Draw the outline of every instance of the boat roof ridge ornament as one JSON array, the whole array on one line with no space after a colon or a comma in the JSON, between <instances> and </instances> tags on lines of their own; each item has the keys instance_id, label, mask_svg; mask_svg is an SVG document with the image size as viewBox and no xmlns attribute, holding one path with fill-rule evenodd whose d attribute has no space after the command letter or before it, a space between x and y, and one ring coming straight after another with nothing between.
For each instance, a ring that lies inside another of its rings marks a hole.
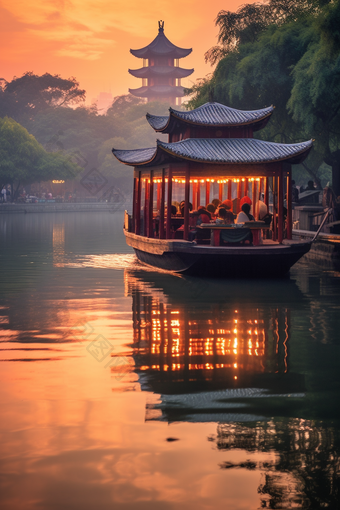
<instances>
[{"instance_id":1,"label":"boat roof ridge ornament","mask_svg":"<svg viewBox=\"0 0 340 510\"><path fill-rule=\"evenodd\" d=\"M159 20L158 22L159 32L164 32L164 22L163 20Z\"/></svg>"}]
</instances>

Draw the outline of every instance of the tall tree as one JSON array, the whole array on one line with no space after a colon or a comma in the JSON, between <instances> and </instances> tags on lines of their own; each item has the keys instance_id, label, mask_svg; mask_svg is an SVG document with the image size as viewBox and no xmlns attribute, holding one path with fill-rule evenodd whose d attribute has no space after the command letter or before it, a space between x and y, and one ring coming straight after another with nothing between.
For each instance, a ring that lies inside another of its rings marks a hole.
<instances>
[{"instance_id":1,"label":"tall tree","mask_svg":"<svg viewBox=\"0 0 340 510\"><path fill-rule=\"evenodd\" d=\"M257 41L260 35L268 26L273 25L280 26L285 23L298 20L307 15L318 12L321 5L327 4L330 0L269 0L269 3L261 3L257 2L243 5L235 12L222 10L218 14L215 21L215 25L219 28L218 39L218 45L211 48L205 53L205 60L213 65L227 55L235 50L240 44L253 43Z\"/></svg>"},{"instance_id":2,"label":"tall tree","mask_svg":"<svg viewBox=\"0 0 340 510\"><path fill-rule=\"evenodd\" d=\"M0 120L0 182L1 188L6 184L10 184L15 188L11 198L15 199L20 185L29 183L54 179L69 179L74 177L80 169L70 158L58 153L47 153L44 149L28 131L12 119L6 117Z\"/></svg>"},{"instance_id":3,"label":"tall tree","mask_svg":"<svg viewBox=\"0 0 340 510\"><path fill-rule=\"evenodd\" d=\"M316 147L326 163L332 167L332 183L335 194L340 196L340 32L339 28L340 18L340 2L338 1L326 7L321 15L317 19L313 26L316 30L316 40L312 43L293 69L292 74L294 81L290 97L287 104L293 120L301 123L306 131L312 133L316 140Z\"/></svg>"},{"instance_id":4,"label":"tall tree","mask_svg":"<svg viewBox=\"0 0 340 510\"><path fill-rule=\"evenodd\" d=\"M339 15L339 0L328 5L313 7L313 12L289 21L272 24L260 33L254 43L240 43L219 62L212 76L191 89L192 96L188 103L189 108L197 106L210 99L213 90L214 99L227 105L242 109L260 108L274 104L276 109L268 126L256 135L267 139L289 143L315 137L315 149L303 166L320 185L319 167L323 161L333 167L333 185L337 194L340 194L340 137L340 126L339 47L339 26L337 22Z\"/></svg>"},{"instance_id":5,"label":"tall tree","mask_svg":"<svg viewBox=\"0 0 340 510\"><path fill-rule=\"evenodd\" d=\"M53 75L46 73L41 76L36 75L31 72L27 72L21 78L15 78L10 82L1 79L0 98L0 117L9 116L20 122L24 121L33 117L38 113L47 109L63 106L73 106L85 100L85 90L79 89L79 84L75 78L64 79L57 75Z\"/></svg>"}]
</instances>

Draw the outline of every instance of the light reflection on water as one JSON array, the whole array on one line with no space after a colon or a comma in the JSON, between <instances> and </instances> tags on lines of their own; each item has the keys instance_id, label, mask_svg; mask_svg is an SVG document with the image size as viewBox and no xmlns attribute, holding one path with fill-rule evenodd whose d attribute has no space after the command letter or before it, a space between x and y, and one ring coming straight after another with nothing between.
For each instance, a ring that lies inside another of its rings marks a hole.
<instances>
[{"instance_id":1,"label":"light reflection on water","mask_svg":"<svg viewBox=\"0 0 340 510\"><path fill-rule=\"evenodd\" d=\"M0 397L2 416L0 427L1 455L0 495L1 508L16 509L39 508L127 508L250 508L337 508L339 497L339 408L335 404L339 398L339 274L323 273L299 263L289 279L278 281L218 281L178 277L142 267L124 241L121 230L122 214L10 215L0 218L2 283L0 293Z\"/></svg>"}]
</instances>

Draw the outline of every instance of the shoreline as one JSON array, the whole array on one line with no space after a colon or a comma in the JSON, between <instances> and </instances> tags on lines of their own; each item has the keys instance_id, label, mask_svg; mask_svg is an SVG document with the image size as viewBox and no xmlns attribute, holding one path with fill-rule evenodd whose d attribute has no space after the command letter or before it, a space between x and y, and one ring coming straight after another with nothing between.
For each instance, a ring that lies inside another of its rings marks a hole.
<instances>
[{"instance_id":1,"label":"shoreline","mask_svg":"<svg viewBox=\"0 0 340 510\"><path fill-rule=\"evenodd\" d=\"M21 204L13 203L4 203L0 204L0 214L14 214L19 213L23 214L42 213L69 212L109 212L122 211L129 206L129 202L111 203L88 203L84 202L66 203L25 203Z\"/></svg>"}]
</instances>

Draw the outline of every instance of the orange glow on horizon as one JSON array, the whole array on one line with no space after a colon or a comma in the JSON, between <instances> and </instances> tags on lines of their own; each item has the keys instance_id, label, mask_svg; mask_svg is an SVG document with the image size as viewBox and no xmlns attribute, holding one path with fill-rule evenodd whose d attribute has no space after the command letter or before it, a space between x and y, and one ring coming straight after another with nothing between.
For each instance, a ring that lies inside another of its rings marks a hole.
<instances>
[{"instance_id":1,"label":"orange glow on horizon","mask_svg":"<svg viewBox=\"0 0 340 510\"><path fill-rule=\"evenodd\" d=\"M2 77L9 81L15 76L19 77L28 70L40 75L46 73L59 74L64 78L74 76L87 92L86 102L89 103L102 92L111 92L113 96L126 94L129 88L137 88L142 85L141 81L129 75L128 69L136 69L143 66L143 61L132 56L129 50L141 48L150 43L158 34L158 20L165 20L165 35L177 46L194 49L188 57L180 60L179 65L185 68L195 68L194 74L183 80L182 85L189 86L213 71L211 65L204 62L204 54L208 49L216 44L218 31L214 22L219 11L223 9L236 10L243 2L236 0L230 0L227 5L221 0L208 2L189 0L183 4L177 0L162 2L141 2L133 0L128 3L118 0L99 0L95 3L86 0L61 3L17 0L13 2L3 0L0 10L1 44L2 48L1 57Z\"/></svg>"}]
</instances>

